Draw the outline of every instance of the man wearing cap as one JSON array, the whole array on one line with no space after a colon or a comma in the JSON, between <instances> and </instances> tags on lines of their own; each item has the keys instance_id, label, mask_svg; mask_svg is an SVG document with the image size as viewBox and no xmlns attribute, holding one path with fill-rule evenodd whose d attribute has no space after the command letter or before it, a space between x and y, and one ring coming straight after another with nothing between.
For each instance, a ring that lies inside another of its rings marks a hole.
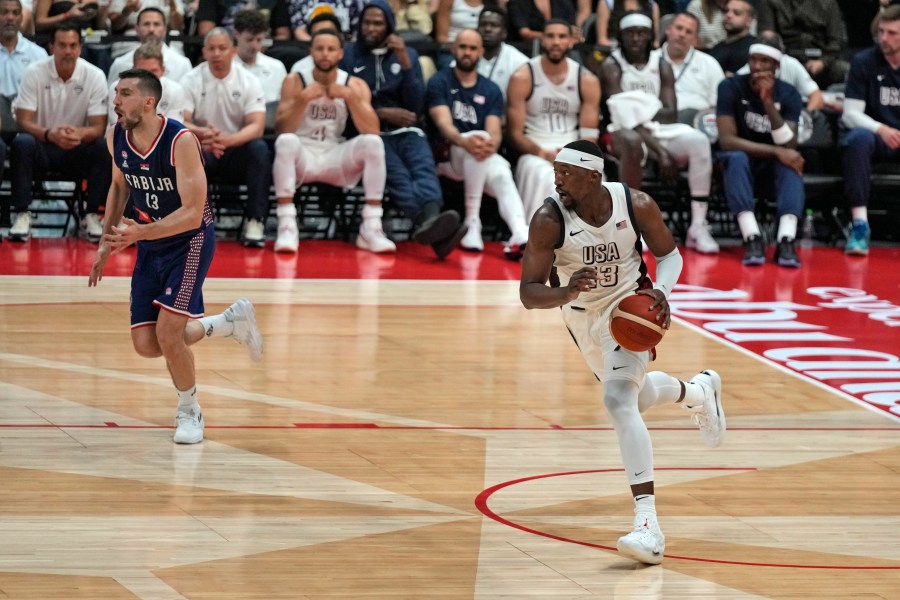
<instances>
[{"instance_id":1,"label":"man wearing cap","mask_svg":"<svg viewBox=\"0 0 900 600\"><path fill-rule=\"evenodd\" d=\"M652 442L641 413L654 406L677 404L691 413L707 445L717 447L724 438L726 426L721 400L722 382L717 372L707 369L686 382L660 371L648 372L648 364L655 356L655 349L635 353L619 345L610 333L609 316L622 299L636 293L653 298L652 306L661 309L656 321L661 330L670 327L670 309L667 299L682 272L683 260L655 202L646 194L618 183L602 183L603 161L599 146L584 139L567 144L555 157L554 174L558 197L544 203L533 216L520 279L520 299L526 308L558 309L571 335L596 378L603 383L603 402L615 430L634 504L633 530L618 539L617 548L621 554L651 565L663 562L665 543L656 515ZM640 249L642 237L657 261L655 282L647 276ZM554 286L547 285L552 273Z\"/></svg>"},{"instance_id":2,"label":"man wearing cap","mask_svg":"<svg viewBox=\"0 0 900 600\"><path fill-rule=\"evenodd\" d=\"M372 94L372 105L379 119L386 163L386 190L389 196L413 222L413 239L420 244L431 246L441 260L450 253L464 235L459 214L451 210L443 211L443 198L435 164L425 134L420 127L425 101L425 86L417 52L405 44L402 38L394 33L394 13L386 0L371 0L363 9L357 41L347 45L339 67L361 79L369 86Z\"/></svg>"},{"instance_id":3,"label":"man wearing cap","mask_svg":"<svg viewBox=\"0 0 900 600\"><path fill-rule=\"evenodd\" d=\"M754 182L770 180L773 184L778 216L777 243L774 259L780 266L796 268L801 265L794 246L798 217L803 211L805 199L802 175L804 160L797 150L797 124L803 105L797 89L774 77L782 56L781 50L765 42L758 42L750 47L748 64L751 73L725 79L718 88L717 123L721 151L717 158L724 164L724 191L730 210L735 216L744 241L743 265L762 265L765 261L764 245L755 214Z\"/></svg>"},{"instance_id":4,"label":"man wearing cap","mask_svg":"<svg viewBox=\"0 0 900 600\"><path fill-rule=\"evenodd\" d=\"M640 189L644 165L649 157L657 161L661 179L675 180L679 169L687 167L691 202L691 224L688 231L686 246L702 253L718 253L719 247L710 234L706 220L712 173L711 149L708 138L698 130L676 123L677 109L674 74L671 65L662 59L661 51L652 49L652 20L641 12L628 12L620 21L620 45L601 66L602 89L610 111L613 150L620 162L620 180L635 189ZM647 112L660 105L653 115Z\"/></svg>"}]
</instances>

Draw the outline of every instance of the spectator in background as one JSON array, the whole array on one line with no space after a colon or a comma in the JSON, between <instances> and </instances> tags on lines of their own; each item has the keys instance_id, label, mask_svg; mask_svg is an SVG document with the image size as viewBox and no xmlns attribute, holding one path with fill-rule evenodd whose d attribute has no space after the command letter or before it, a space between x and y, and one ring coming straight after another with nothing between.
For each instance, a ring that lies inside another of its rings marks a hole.
<instances>
[{"instance_id":1,"label":"spectator in background","mask_svg":"<svg viewBox=\"0 0 900 600\"><path fill-rule=\"evenodd\" d=\"M339 32L341 31L341 23L330 6L325 5L317 8L315 14L310 21L308 27L308 32L313 36L317 30L332 29ZM311 54L308 54L293 64L290 70L291 73L306 71L310 71L314 65Z\"/></svg>"},{"instance_id":2,"label":"spectator in background","mask_svg":"<svg viewBox=\"0 0 900 600\"><path fill-rule=\"evenodd\" d=\"M725 76L720 64L709 55L695 48L697 42L698 20L691 12L679 12L666 27L666 41L662 47L663 58L671 65L675 79L675 89L678 111L677 122L693 125L695 115L699 111L716 107L718 85Z\"/></svg>"},{"instance_id":3,"label":"spectator in background","mask_svg":"<svg viewBox=\"0 0 900 600\"><path fill-rule=\"evenodd\" d=\"M35 32L51 32L56 27L64 23L70 23L80 30L86 28L93 28L98 30L105 29L105 9L101 10L97 0L37 0L34 7Z\"/></svg>"},{"instance_id":4,"label":"spectator in background","mask_svg":"<svg viewBox=\"0 0 900 600\"><path fill-rule=\"evenodd\" d=\"M776 77L793 86L800 94L805 103L808 111L821 110L825 105L822 93L815 81L800 61L786 54L782 56L779 68L776 72ZM783 52L785 51L784 45L781 38L776 32L766 31L760 34L759 39L766 41ZM742 74L749 74L749 66L745 64L737 73Z\"/></svg>"},{"instance_id":5,"label":"spectator in background","mask_svg":"<svg viewBox=\"0 0 900 600\"><path fill-rule=\"evenodd\" d=\"M424 111L425 86L416 51L408 47L394 31L393 11L385 0L371 0L363 10L357 41L347 45L340 67L366 82L372 94L372 105L379 119L386 166L386 189L390 197L413 222L413 239L418 243L431 246L441 260L459 243L463 233L458 212L450 210L443 211L443 197L430 146L420 126Z\"/></svg>"},{"instance_id":6,"label":"spectator in background","mask_svg":"<svg viewBox=\"0 0 900 600\"><path fill-rule=\"evenodd\" d=\"M165 75L172 80L179 81L194 67L188 59L165 43L167 31L165 16L161 10L153 7L141 9L138 16L135 31L141 44L152 43L160 46L166 68ZM117 80L120 72L133 68L133 52L118 57L113 62L108 73L107 80L110 85Z\"/></svg>"},{"instance_id":7,"label":"spectator in background","mask_svg":"<svg viewBox=\"0 0 900 600\"><path fill-rule=\"evenodd\" d=\"M496 152L502 142L501 117L504 111L503 97L497 85L476 72L476 67L483 50L480 35L476 30L465 29L458 34L454 46L455 66L438 72L428 81L426 106L442 140L449 145L448 154L438 165L439 174L464 183L465 223L467 231L460 244L466 250L479 253L484 250L480 212L483 193L487 193L496 199L500 215L512 233L504 249L504 255L516 260L520 258L527 242L528 232L522 200L517 191L509 163Z\"/></svg>"},{"instance_id":8,"label":"spectator in background","mask_svg":"<svg viewBox=\"0 0 900 600\"><path fill-rule=\"evenodd\" d=\"M236 52L231 36L225 28L217 27L206 33L202 54L206 61L193 69L181 81L186 93L184 124L200 139L207 175L217 175L232 183L247 184L248 196L242 238L244 245L250 247L263 247L265 242L264 222L268 214L272 163L268 146L262 138L266 114L264 94L259 80L246 69L234 66L233 59Z\"/></svg>"},{"instance_id":9,"label":"spectator in background","mask_svg":"<svg viewBox=\"0 0 900 600\"><path fill-rule=\"evenodd\" d=\"M383 210L382 204L386 175L384 145L379 135L379 120L371 104L371 93L365 82L338 68L343 52L343 37L341 32L331 29L315 31L310 48L314 64L311 70L292 74L285 79L276 120L277 137L273 170L279 227L275 251L296 252L299 244L294 197L299 184L318 182L351 189L362 180L365 200L356 247L375 253L394 253L397 247L384 233L382 224ZM348 124L348 116L359 135L346 140L343 133Z\"/></svg>"},{"instance_id":10,"label":"spectator in background","mask_svg":"<svg viewBox=\"0 0 900 600\"><path fill-rule=\"evenodd\" d=\"M596 22L597 34L597 43L606 46L617 45L620 37L619 23L626 13L637 11L644 13L652 19L653 44L656 48L659 37L659 23L660 13L658 4L653 0L600 0L597 7L597 18Z\"/></svg>"},{"instance_id":11,"label":"spectator in background","mask_svg":"<svg viewBox=\"0 0 900 600\"><path fill-rule=\"evenodd\" d=\"M513 73L521 66L528 62L528 57L514 47L506 43L508 17L506 11L498 5L485 5L479 17L477 29L482 36L483 46L483 54L478 62L477 69L478 73L497 84L505 100L509 81Z\"/></svg>"},{"instance_id":12,"label":"spectator in background","mask_svg":"<svg viewBox=\"0 0 900 600\"><path fill-rule=\"evenodd\" d=\"M411 1L403 0L390 0L389 4L395 15L396 27L396 32L417 32L425 36L429 36L432 32L434 25L428 0L415 0Z\"/></svg>"},{"instance_id":13,"label":"spectator in background","mask_svg":"<svg viewBox=\"0 0 900 600\"><path fill-rule=\"evenodd\" d=\"M540 7L535 0L514 0L508 4L510 27L513 41L539 40L542 36L544 25L549 19L559 19L569 24L575 34L579 8L584 7L589 0L540 0ZM580 29L577 40L581 40Z\"/></svg>"},{"instance_id":14,"label":"spectator in background","mask_svg":"<svg viewBox=\"0 0 900 600\"><path fill-rule=\"evenodd\" d=\"M33 36L35 32L34 29L34 17L32 0L24 0L22 3L22 20L19 27L20 32L29 37Z\"/></svg>"},{"instance_id":15,"label":"spectator in background","mask_svg":"<svg viewBox=\"0 0 900 600\"><path fill-rule=\"evenodd\" d=\"M0 62L0 93L8 103L18 94L20 82L25 71L30 65L47 58L47 53L44 49L33 42L25 38L21 32L21 25L24 17L20 0L0 0Z\"/></svg>"},{"instance_id":16,"label":"spectator in background","mask_svg":"<svg viewBox=\"0 0 900 600\"><path fill-rule=\"evenodd\" d=\"M359 21L363 4L362 0L287 0L289 15L294 38L301 41L309 41L311 37L307 29L309 23L322 6L330 6L341 25L339 31L343 33L345 40L352 40L355 36L359 26Z\"/></svg>"},{"instance_id":17,"label":"spectator in background","mask_svg":"<svg viewBox=\"0 0 900 600\"><path fill-rule=\"evenodd\" d=\"M179 0L112 0L109 6L108 14L111 32L116 35L137 35L135 27L141 10L148 8L156 8L160 10L169 28L178 31L184 31L184 19L183 8ZM113 42L111 50L112 57L116 58L132 51L141 43L138 42Z\"/></svg>"},{"instance_id":18,"label":"spectator in background","mask_svg":"<svg viewBox=\"0 0 900 600\"><path fill-rule=\"evenodd\" d=\"M233 33L234 16L243 9L258 9L268 16L269 30L273 32L273 38L277 40L287 40L292 39L291 30L291 21L288 10L287 0L199 0L194 19L197 23L197 35L204 36L212 29L219 26Z\"/></svg>"},{"instance_id":19,"label":"spectator in background","mask_svg":"<svg viewBox=\"0 0 900 600\"><path fill-rule=\"evenodd\" d=\"M133 53L133 68L146 70L154 74L160 81L162 88L162 95L156 106L157 112L167 117L180 122L184 122L185 91L179 83L165 76L164 58L160 46L151 42L139 46ZM115 124L118 118L115 112L114 100L116 95L116 87L118 79L109 87L109 105L108 124L111 126Z\"/></svg>"},{"instance_id":20,"label":"spectator in background","mask_svg":"<svg viewBox=\"0 0 900 600\"><path fill-rule=\"evenodd\" d=\"M850 255L868 255L870 236L867 208L870 201L871 187L870 179L873 162L896 161L900 154L900 5L893 5L883 9L872 23L878 45L858 52L851 61L845 95L842 122L849 130L841 140L843 155L844 193L850 205L852 222L845 252Z\"/></svg>"},{"instance_id":21,"label":"spectator in background","mask_svg":"<svg viewBox=\"0 0 900 600\"><path fill-rule=\"evenodd\" d=\"M464 29L476 29L478 25L478 18L484 6L483 0L439 0L437 11L434 17L434 36L436 41L442 45L438 53L436 64L438 70L443 69L451 64L453 60L452 46L458 33Z\"/></svg>"},{"instance_id":22,"label":"spectator in background","mask_svg":"<svg viewBox=\"0 0 900 600\"><path fill-rule=\"evenodd\" d=\"M759 17L758 29L760 33L770 31L779 33L783 39L787 54L799 60L816 81L820 88L825 89L832 84L844 82L849 68L849 63L841 56L847 45L847 35L840 10L835 0L763 0L758 11Z\"/></svg>"},{"instance_id":23,"label":"spectator in background","mask_svg":"<svg viewBox=\"0 0 900 600\"><path fill-rule=\"evenodd\" d=\"M282 62L266 55L262 52L268 32L268 20L259 10L245 10L235 14L234 25L236 45L236 53L233 60L235 64L245 68L257 77L262 86L266 103L275 103L279 100L282 85L287 72Z\"/></svg>"},{"instance_id":24,"label":"spectator in background","mask_svg":"<svg viewBox=\"0 0 900 600\"><path fill-rule=\"evenodd\" d=\"M727 0L691 0L687 6L686 11L697 18L699 26L696 45L697 49L708 50L720 42L724 41L727 35L723 25L723 19L727 4Z\"/></svg>"},{"instance_id":25,"label":"spectator in background","mask_svg":"<svg viewBox=\"0 0 900 600\"><path fill-rule=\"evenodd\" d=\"M507 113L508 123L508 137L513 148L521 154L516 167L516 184L524 203L526 222L530 222L532 217L542 204L555 190L553 162L561 149L567 144L581 138L596 143L599 136L600 85L597 77L567 56L574 42L566 22L552 19L545 25L541 46L541 54L516 71L510 81Z\"/></svg>"},{"instance_id":26,"label":"spectator in background","mask_svg":"<svg viewBox=\"0 0 900 600\"><path fill-rule=\"evenodd\" d=\"M107 121L107 88L102 71L79 57L82 47L82 39L77 26L65 22L53 34L50 57L34 63L25 71L14 106L20 132L12 142L10 149L11 193L12 208L19 214L8 233L10 241L26 241L31 234L31 216L28 209L32 199L32 186L35 175L41 175L51 168L79 181L87 179L86 203L78 234L94 243L99 242L103 229L98 212L106 197L111 178L111 164L104 137Z\"/></svg>"},{"instance_id":27,"label":"spectator in background","mask_svg":"<svg viewBox=\"0 0 900 600\"><path fill-rule=\"evenodd\" d=\"M733 75L746 63L750 45L756 42L757 38L751 34L751 29L755 16L755 10L752 3L746 0L728 0L723 18L723 27L726 33L725 40L717 44L709 50L709 54L718 61L727 77Z\"/></svg>"},{"instance_id":28,"label":"spectator in background","mask_svg":"<svg viewBox=\"0 0 900 600\"><path fill-rule=\"evenodd\" d=\"M765 181L773 183L778 216L777 243L774 259L782 267L797 268L801 265L795 249L797 221L804 208L805 196L802 176L804 159L797 149L797 124L802 107L800 95L793 87L774 77L782 56L781 51L765 42L759 42L750 46L748 63L751 73L727 78L719 85L717 107L718 142L722 150L717 157L724 166L725 195L731 212L735 215L744 243L743 265L762 265L765 261L764 244L755 214L755 184Z\"/></svg>"},{"instance_id":29,"label":"spectator in background","mask_svg":"<svg viewBox=\"0 0 900 600\"><path fill-rule=\"evenodd\" d=\"M837 0L842 13L848 36L848 49L847 56L851 56L859 50L873 45L871 26L874 19L882 7L896 2L892 0Z\"/></svg>"},{"instance_id":30,"label":"spectator in background","mask_svg":"<svg viewBox=\"0 0 900 600\"><path fill-rule=\"evenodd\" d=\"M644 165L649 157L657 162L661 179L670 181L678 177L678 169L687 167L691 201L691 224L688 231L687 246L703 253L716 253L720 249L709 232L706 220L712 173L711 150L708 137L698 130L675 122L677 117L677 100L674 75L671 65L662 59L661 51L652 47L652 20L642 13L633 11L620 20L620 46L601 66L601 87L610 111L613 149L620 162L620 180L634 190L641 188Z\"/></svg>"}]
</instances>

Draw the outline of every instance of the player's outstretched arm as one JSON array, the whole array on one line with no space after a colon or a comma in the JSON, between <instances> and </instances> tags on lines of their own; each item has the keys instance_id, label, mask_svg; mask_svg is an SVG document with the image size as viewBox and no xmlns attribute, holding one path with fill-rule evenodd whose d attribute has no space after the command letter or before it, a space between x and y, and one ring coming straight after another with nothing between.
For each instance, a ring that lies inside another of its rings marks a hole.
<instances>
[{"instance_id":1,"label":"player's outstretched arm","mask_svg":"<svg viewBox=\"0 0 900 600\"><path fill-rule=\"evenodd\" d=\"M554 250L559 240L561 227L559 216L545 203L538 210L532 219L529 230L528 242L523 260L520 284L520 300L526 309L543 308L557 308L577 298L580 293L594 288L597 282L596 269L592 267L585 267L575 272L566 286L554 288L547 285L555 257Z\"/></svg>"}]
</instances>

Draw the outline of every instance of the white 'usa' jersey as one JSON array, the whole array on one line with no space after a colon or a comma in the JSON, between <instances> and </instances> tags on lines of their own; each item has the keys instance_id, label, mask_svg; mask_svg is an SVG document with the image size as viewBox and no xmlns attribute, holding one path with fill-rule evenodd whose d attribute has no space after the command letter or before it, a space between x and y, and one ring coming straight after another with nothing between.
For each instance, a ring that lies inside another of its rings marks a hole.
<instances>
[{"instance_id":1,"label":"white 'usa' jersey","mask_svg":"<svg viewBox=\"0 0 900 600\"><path fill-rule=\"evenodd\" d=\"M333 99L323 96L308 103L298 128L295 133L303 140L330 145L334 145L344 141L343 133L345 129L349 112L344 99ZM298 72L305 88L314 81L312 73L313 66ZM338 69L336 83L340 85L348 85L349 75L346 71Z\"/></svg>"},{"instance_id":2,"label":"white 'usa' jersey","mask_svg":"<svg viewBox=\"0 0 900 600\"><path fill-rule=\"evenodd\" d=\"M558 86L547 78L541 66L541 55L531 59L528 63L532 78L532 91L526 102L525 135L540 145L547 145L559 147L579 139L579 128L581 101L580 79L582 67L572 59L566 58L567 74L563 82Z\"/></svg>"},{"instance_id":3,"label":"white 'usa' jersey","mask_svg":"<svg viewBox=\"0 0 900 600\"><path fill-rule=\"evenodd\" d=\"M597 269L598 284L595 289L581 293L571 304L595 310L602 310L641 289L653 286L647 274L647 268L642 258L642 246L632 207L630 189L619 183L602 183L610 193L613 207L611 216L601 227L595 227L582 220L573 210L569 210L555 197L550 198L562 219L561 242L555 250L554 270L561 286L566 286L571 276L582 267L593 267Z\"/></svg>"},{"instance_id":4,"label":"white 'usa' jersey","mask_svg":"<svg viewBox=\"0 0 900 600\"><path fill-rule=\"evenodd\" d=\"M624 58L620 49L616 49L610 56L616 60L622 72L620 82L622 92L635 91L644 91L658 98L661 90L661 79L660 70L661 50L655 49L650 52L648 63L640 69L636 68Z\"/></svg>"}]
</instances>

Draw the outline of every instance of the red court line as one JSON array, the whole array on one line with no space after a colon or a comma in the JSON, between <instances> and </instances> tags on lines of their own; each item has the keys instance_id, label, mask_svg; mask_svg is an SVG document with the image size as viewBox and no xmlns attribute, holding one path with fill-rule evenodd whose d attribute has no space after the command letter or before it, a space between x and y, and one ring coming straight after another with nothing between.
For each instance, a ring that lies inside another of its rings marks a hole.
<instances>
[{"instance_id":1,"label":"red court line","mask_svg":"<svg viewBox=\"0 0 900 600\"><path fill-rule=\"evenodd\" d=\"M496 492L508 487L521 483L545 478L598 473L622 472L624 469L598 469L537 475L500 483L484 490L474 499L475 506L484 515L502 524L518 530L559 541L590 547L617 552L617 548L555 535L528 527L505 518L492 511L488 505L489 498ZM670 555L666 554L664 558L679 560L743 566L786 568L845 570L900 570L900 566L804 565L800 564L766 563L743 561L735 561L698 557ZM757 471L752 467L676 467L662 468L656 467L655 471Z\"/></svg>"},{"instance_id":2,"label":"red court line","mask_svg":"<svg viewBox=\"0 0 900 600\"><path fill-rule=\"evenodd\" d=\"M548 432L571 431L614 431L614 427L567 427L553 424L541 427L438 426L424 426L382 425L374 423L295 423L286 425L205 425L206 429L339 429L424 430L501 431L525 431ZM10 423L0 424L0 428L14 429L27 428L89 429L94 428L145 429L172 429L174 426L152 425L124 425L113 422L105 422L101 424L54 424L50 423L28 424L20 424ZM900 427L729 427L728 431L900 431ZM647 428L652 431L693 431L697 428L692 426L678 427L651 427Z\"/></svg>"}]
</instances>

